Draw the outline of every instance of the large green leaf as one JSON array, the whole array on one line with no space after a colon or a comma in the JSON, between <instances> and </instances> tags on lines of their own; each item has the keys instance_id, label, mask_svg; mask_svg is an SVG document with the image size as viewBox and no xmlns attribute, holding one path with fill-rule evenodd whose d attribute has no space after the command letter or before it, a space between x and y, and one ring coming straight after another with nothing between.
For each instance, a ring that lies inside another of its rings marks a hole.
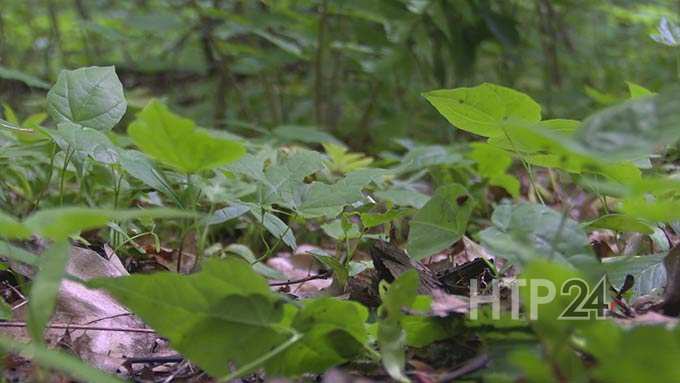
<instances>
[{"instance_id":1,"label":"large green leaf","mask_svg":"<svg viewBox=\"0 0 680 383\"><path fill-rule=\"evenodd\" d=\"M86 127L102 131L110 130L118 123L125 113L127 105L123 92L123 88L117 76L113 67L89 67L68 71L64 70L60 74L56 83L47 94L48 110L49 114L57 123L70 122Z\"/></svg>"},{"instance_id":2,"label":"large green leaf","mask_svg":"<svg viewBox=\"0 0 680 383\"><path fill-rule=\"evenodd\" d=\"M620 232L637 232L645 234L652 234L654 231L654 227L644 220L625 214L608 214L599 217L592 221L587 223L587 227L591 229L608 229Z\"/></svg>"},{"instance_id":3,"label":"large green leaf","mask_svg":"<svg viewBox=\"0 0 680 383\"><path fill-rule=\"evenodd\" d=\"M522 265L536 258L548 259L563 263L588 267L592 270L597 261L590 247L586 233L580 224L563 214L543 205L523 203L513 205L502 204L497 207L492 216L493 226L483 230L480 234L482 244L496 255L507 259L514 263Z\"/></svg>"},{"instance_id":4,"label":"large green leaf","mask_svg":"<svg viewBox=\"0 0 680 383\"><path fill-rule=\"evenodd\" d=\"M574 146L584 153L596 158L606 161L634 160L646 157L656 152L660 146L671 145L680 139L680 87L674 87L655 96L637 98L606 109L591 116L585 120L582 128L575 133L574 140Z\"/></svg>"},{"instance_id":5,"label":"large green leaf","mask_svg":"<svg viewBox=\"0 0 680 383\"><path fill-rule=\"evenodd\" d=\"M382 303L378 310L378 326L377 337L383 365L390 376L395 380L401 382L410 382L404 373L406 340L406 333L400 324L404 315L401 309L411 307L416 300L419 278L416 270L410 270L402 274L385 289L380 291Z\"/></svg>"},{"instance_id":6,"label":"large green leaf","mask_svg":"<svg viewBox=\"0 0 680 383\"><path fill-rule=\"evenodd\" d=\"M314 151L303 149L298 149L288 154L280 156L277 163L268 167L264 173L264 181L261 186L261 202L268 204L277 203L292 208L298 207L301 202L302 194L307 186L304 182L304 178L324 168L323 157L320 153Z\"/></svg>"},{"instance_id":7,"label":"large green leaf","mask_svg":"<svg viewBox=\"0 0 680 383\"><path fill-rule=\"evenodd\" d=\"M422 94L454 127L487 137L503 136L503 125L505 121L518 120L529 122L538 122L541 118L541 107L527 95L509 88L487 83L470 88L465 87L448 90L436 90Z\"/></svg>"},{"instance_id":8,"label":"large green leaf","mask_svg":"<svg viewBox=\"0 0 680 383\"><path fill-rule=\"evenodd\" d=\"M579 149L574 142L574 130L580 132L572 120L549 120L537 124L509 123L507 127L507 135L503 137L496 137L489 139L489 143L515 153L522 155L525 160L531 164L545 167L561 169L571 173L590 173L602 175L622 183L630 183L638 181L642 175L637 166L630 161L614 162L605 162Z\"/></svg>"},{"instance_id":9,"label":"large green leaf","mask_svg":"<svg viewBox=\"0 0 680 383\"><path fill-rule=\"evenodd\" d=\"M379 183L382 179L389 171L381 169L369 168L371 169L361 169L351 172L333 184L328 184L321 182L313 182L306 187L301 195L301 202L297 208L298 213L307 218L323 216L334 218L342 211L344 207L355 202L361 201L364 197L362 193L363 188L373 181Z\"/></svg>"},{"instance_id":10,"label":"large green leaf","mask_svg":"<svg viewBox=\"0 0 680 383\"><path fill-rule=\"evenodd\" d=\"M453 184L438 188L432 198L416 213L411 222L407 248L410 257L417 260L434 254L445 249L457 241L464 235L474 202L465 189L461 185Z\"/></svg>"},{"instance_id":11,"label":"large green leaf","mask_svg":"<svg viewBox=\"0 0 680 383\"><path fill-rule=\"evenodd\" d=\"M254 361L274 348L286 342L291 337L277 324L283 319L283 306L278 297L271 292L265 280L256 274L248 264L236 258L229 258L225 261L210 260L205 263L201 272L188 276L166 272L149 275L134 275L120 278L98 279L87 282L89 287L104 289L142 318L148 324L171 342L171 346L214 376L223 376L230 372L229 361L238 368Z\"/></svg>"},{"instance_id":12,"label":"large green leaf","mask_svg":"<svg viewBox=\"0 0 680 383\"><path fill-rule=\"evenodd\" d=\"M165 218L192 217L193 214L179 210L162 208L154 209L145 209L113 210L78 207L65 207L41 210L30 216L24 222L25 226L30 229L32 233L40 234L48 238L56 240L65 239L71 235L78 234L80 231L105 226L108 222L113 221L141 218Z\"/></svg>"},{"instance_id":13,"label":"large green leaf","mask_svg":"<svg viewBox=\"0 0 680 383\"><path fill-rule=\"evenodd\" d=\"M680 352L680 340L676 331L670 330L663 326L640 326L627 330L609 321L599 321L596 327L589 328L585 338L589 354L596 358L597 362L593 368L592 376L594 381L609 382L673 382L680 381L680 367L677 362Z\"/></svg>"},{"instance_id":14,"label":"large green leaf","mask_svg":"<svg viewBox=\"0 0 680 383\"><path fill-rule=\"evenodd\" d=\"M675 199L665 198L660 197L655 200L651 200L645 196L633 196L623 200L620 208L621 212L633 217L653 222L670 222L680 219L680 201Z\"/></svg>"},{"instance_id":15,"label":"large green leaf","mask_svg":"<svg viewBox=\"0 0 680 383\"><path fill-rule=\"evenodd\" d=\"M550 135L546 137L536 134L531 135L527 134L522 134L522 128L529 126L521 121L508 125L504 135L489 138L488 143L494 146L499 147L512 152L519 152L525 154L535 153L548 148L552 145L549 137L567 137L572 135L581 127L581 122L576 120L562 119L552 119L538 122L530 125L534 131L541 131ZM519 128L520 132L516 132Z\"/></svg>"},{"instance_id":16,"label":"large green leaf","mask_svg":"<svg viewBox=\"0 0 680 383\"><path fill-rule=\"evenodd\" d=\"M62 240L51 245L49 249L41 256L38 265L39 270L32 284L29 298L28 315L28 329L34 342L43 342L43 331L49 320L56 304L56 300L61 280L66 274L65 268L69 258L69 252L70 246L67 240Z\"/></svg>"},{"instance_id":17,"label":"large green leaf","mask_svg":"<svg viewBox=\"0 0 680 383\"><path fill-rule=\"evenodd\" d=\"M13 239L16 238L28 238L31 234L30 230L16 219L13 217L1 211L0 212L0 237L9 238Z\"/></svg>"},{"instance_id":18,"label":"large green leaf","mask_svg":"<svg viewBox=\"0 0 680 383\"><path fill-rule=\"evenodd\" d=\"M197 127L193 121L174 114L163 104L157 100L153 100L138 114L136 119L128 128L128 133L134 142L141 150L159 161L186 173L192 173L213 168L233 162L245 154L245 148L238 142L218 137L203 129Z\"/></svg>"},{"instance_id":19,"label":"large green leaf","mask_svg":"<svg viewBox=\"0 0 680 383\"><path fill-rule=\"evenodd\" d=\"M266 365L266 369L269 374L289 376L307 373L322 373L331 367L342 363L359 354L365 347L367 340L365 323L368 318L368 310L358 303L330 298L320 298L306 301L301 309L297 313L292 322L292 326L297 332L304 334L300 340Z\"/></svg>"}]
</instances>

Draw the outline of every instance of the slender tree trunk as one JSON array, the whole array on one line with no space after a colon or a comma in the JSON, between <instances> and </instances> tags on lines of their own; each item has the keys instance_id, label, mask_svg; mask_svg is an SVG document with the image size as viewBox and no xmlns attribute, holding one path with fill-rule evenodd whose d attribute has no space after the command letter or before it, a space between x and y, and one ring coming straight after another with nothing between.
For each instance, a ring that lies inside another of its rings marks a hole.
<instances>
[{"instance_id":1,"label":"slender tree trunk","mask_svg":"<svg viewBox=\"0 0 680 383\"><path fill-rule=\"evenodd\" d=\"M46 65L47 78L52 78L50 64L52 54L56 49L59 53L61 60L61 67L68 67L68 62L66 53L63 48L62 44L60 27L59 22L57 6L53 0L47 0L47 8L51 26L51 30L48 48L47 50Z\"/></svg>"},{"instance_id":2,"label":"slender tree trunk","mask_svg":"<svg viewBox=\"0 0 680 383\"><path fill-rule=\"evenodd\" d=\"M546 61L546 72L550 84L555 87L560 87L562 82L559 64L557 45L557 31L555 25L554 14L549 0L536 0L536 6L539 18L539 27L541 43Z\"/></svg>"},{"instance_id":3,"label":"slender tree trunk","mask_svg":"<svg viewBox=\"0 0 680 383\"><path fill-rule=\"evenodd\" d=\"M315 62L315 82L314 86L315 92L315 118L318 126L321 127L324 125L325 100L324 87L324 75L323 71L326 40L325 40L327 17L327 0L321 0L321 3L319 7L319 18L317 34L317 46Z\"/></svg>"}]
</instances>

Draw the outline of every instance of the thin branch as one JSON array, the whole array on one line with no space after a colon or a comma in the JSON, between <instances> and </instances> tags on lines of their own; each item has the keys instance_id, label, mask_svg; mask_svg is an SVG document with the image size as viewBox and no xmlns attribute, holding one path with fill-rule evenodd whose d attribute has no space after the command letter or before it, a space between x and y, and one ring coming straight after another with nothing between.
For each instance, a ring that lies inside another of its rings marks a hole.
<instances>
[{"instance_id":1,"label":"thin branch","mask_svg":"<svg viewBox=\"0 0 680 383\"><path fill-rule=\"evenodd\" d=\"M155 330L146 328L117 327L106 327L82 325L62 324L51 324L45 327L51 329L78 330L103 331L118 332L147 333L155 333ZM25 322L0 322L0 328L27 328L27 323Z\"/></svg>"},{"instance_id":2,"label":"thin branch","mask_svg":"<svg viewBox=\"0 0 680 383\"><path fill-rule=\"evenodd\" d=\"M138 357L134 357L126 358L124 364L155 364L176 363L180 363L185 359L180 355L172 355L170 356L160 356Z\"/></svg>"},{"instance_id":3,"label":"thin branch","mask_svg":"<svg viewBox=\"0 0 680 383\"><path fill-rule=\"evenodd\" d=\"M295 280L289 280L285 282L275 282L269 283L269 286L287 286L287 285L303 283L308 281L320 279L326 279L330 277L330 273L328 272L322 272L322 273Z\"/></svg>"}]
</instances>

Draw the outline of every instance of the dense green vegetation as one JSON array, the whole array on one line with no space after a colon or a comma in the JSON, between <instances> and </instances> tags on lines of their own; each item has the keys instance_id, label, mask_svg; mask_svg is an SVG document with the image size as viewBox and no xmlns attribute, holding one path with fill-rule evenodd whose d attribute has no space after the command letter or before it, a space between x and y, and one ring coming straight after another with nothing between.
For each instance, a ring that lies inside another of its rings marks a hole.
<instances>
[{"instance_id":1,"label":"dense green vegetation","mask_svg":"<svg viewBox=\"0 0 680 383\"><path fill-rule=\"evenodd\" d=\"M153 351L123 357L121 378L136 381L229 381L235 378L313 380L336 373L385 381L577 382L680 382L680 331L674 326L680 313L680 185L677 174L680 133L680 31L677 1L523 1L446 0L160 1L49 0L29 2L9 0L0 4L0 257L2 283L0 349L33 361L28 380L48 381L57 373L90 382L118 381L111 370L90 361L68 330L56 345L45 335L58 329L68 282L106 291L182 356L163 371L130 368L130 357L155 357ZM78 276L66 265L85 247L120 260L130 274ZM470 279L480 283L485 294L501 290L500 319L490 304L469 313ZM531 283L519 288L520 316L514 317L512 284L519 281L549 280L558 290L554 299L543 301ZM579 277L590 290L563 288ZM23 340L2 329L26 328ZM586 313L582 320L565 319L565 312ZM133 330L89 327L89 332Z\"/></svg>"}]
</instances>

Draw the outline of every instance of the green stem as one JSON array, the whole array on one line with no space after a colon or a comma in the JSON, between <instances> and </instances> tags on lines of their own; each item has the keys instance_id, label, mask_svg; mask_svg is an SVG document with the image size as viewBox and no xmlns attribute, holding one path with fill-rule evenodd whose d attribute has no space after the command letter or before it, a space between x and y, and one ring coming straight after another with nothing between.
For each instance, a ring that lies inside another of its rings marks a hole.
<instances>
[{"instance_id":1,"label":"green stem","mask_svg":"<svg viewBox=\"0 0 680 383\"><path fill-rule=\"evenodd\" d=\"M122 173L118 175L113 164L112 163L111 168L114 184L114 197L113 204L114 210L118 208L118 203L120 192L121 184L123 179L123 175ZM113 236L112 240L113 240L114 247L118 247L118 245L121 239L120 235L117 231L113 231Z\"/></svg>"},{"instance_id":2,"label":"green stem","mask_svg":"<svg viewBox=\"0 0 680 383\"><path fill-rule=\"evenodd\" d=\"M528 175L531 187L536 197L541 204L546 205L537 187L533 171L531 166L526 160L524 156L519 151L505 128L503 127L504 134L508 140L512 147L514 152L520 159Z\"/></svg>"},{"instance_id":3,"label":"green stem","mask_svg":"<svg viewBox=\"0 0 680 383\"><path fill-rule=\"evenodd\" d=\"M50 183L54 172L53 170L54 166L54 160L56 156L56 151L57 145L53 143L50 159L50 163L48 172L44 187L41 190L38 194L34 203L32 210L38 209L41 201L45 194L48 192Z\"/></svg>"},{"instance_id":4,"label":"green stem","mask_svg":"<svg viewBox=\"0 0 680 383\"><path fill-rule=\"evenodd\" d=\"M181 273L181 269L183 254L184 245L186 237L190 230L196 223L197 218L191 218L183 221L178 252L177 263L176 269L177 273ZM184 198L186 202L186 205L191 205L191 210L195 212L196 206L195 202L193 199L193 195L192 174L187 172L186 181L186 190L185 188Z\"/></svg>"},{"instance_id":5,"label":"green stem","mask_svg":"<svg viewBox=\"0 0 680 383\"><path fill-rule=\"evenodd\" d=\"M63 205L64 199L65 174L73 152L69 147L66 152L64 160L64 163L61 170L60 179L60 205Z\"/></svg>"},{"instance_id":6,"label":"green stem","mask_svg":"<svg viewBox=\"0 0 680 383\"><path fill-rule=\"evenodd\" d=\"M149 231L141 233L140 233L128 238L121 243L116 247L115 248L113 252L117 254L122 247L123 246L133 241L138 238L143 237L141 236L151 235L157 237L157 236L154 232Z\"/></svg>"}]
</instances>

